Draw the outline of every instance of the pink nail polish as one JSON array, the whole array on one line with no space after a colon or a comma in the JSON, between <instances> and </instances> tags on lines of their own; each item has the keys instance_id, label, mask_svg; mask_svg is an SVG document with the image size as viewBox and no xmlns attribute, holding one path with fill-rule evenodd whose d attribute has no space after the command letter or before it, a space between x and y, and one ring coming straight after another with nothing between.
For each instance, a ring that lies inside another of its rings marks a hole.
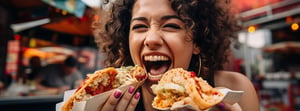
<instances>
[{"instance_id":1,"label":"pink nail polish","mask_svg":"<svg viewBox=\"0 0 300 111\"><path fill-rule=\"evenodd\" d=\"M132 86L130 86L128 90L128 91L131 95L133 93L135 88Z\"/></svg>"},{"instance_id":2,"label":"pink nail polish","mask_svg":"<svg viewBox=\"0 0 300 111\"><path fill-rule=\"evenodd\" d=\"M221 108L219 109L224 109L225 105L225 104L221 102L222 103L217 104L217 107Z\"/></svg>"},{"instance_id":3,"label":"pink nail polish","mask_svg":"<svg viewBox=\"0 0 300 111\"><path fill-rule=\"evenodd\" d=\"M134 96L135 99L139 99L140 95L140 93L138 91Z\"/></svg>"},{"instance_id":4,"label":"pink nail polish","mask_svg":"<svg viewBox=\"0 0 300 111\"><path fill-rule=\"evenodd\" d=\"M122 93L119 91L115 91L114 93L114 97L117 98L119 98L120 97Z\"/></svg>"}]
</instances>

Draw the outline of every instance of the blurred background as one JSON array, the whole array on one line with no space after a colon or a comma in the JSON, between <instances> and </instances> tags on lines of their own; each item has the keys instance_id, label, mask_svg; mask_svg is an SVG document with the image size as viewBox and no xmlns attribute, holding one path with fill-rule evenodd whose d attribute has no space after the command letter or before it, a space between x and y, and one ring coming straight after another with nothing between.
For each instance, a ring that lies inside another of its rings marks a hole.
<instances>
[{"instance_id":1,"label":"blurred background","mask_svg":"<svg viewBox=\"0 0 300 111\"><path fill-rule=\"evenodd\" d=\"M74 56L78 62L77 68L81 73L84 78L86 74L94 72L97 69L103 68L103 56L99 53L92 34L91 22L102 18L94 13L94 9L97 9L102 4L103 0L0 0L0 100L0 106L2 111L32 111L55 111L55 104L63 100L63 94L53 94L43 91L37 91L33 82L29 80L29 75L34 71L33 64L29 61L33 57L39 57L41 67L51 64L62 63L68 55ZM231 0L233 5L232 9L236 16L238 23L244 28L238 33L240 47L232 46L231 54L229 61L226 65L226 70L241 72L251 79L257 90L262 111L300 111L300 87L299 83L300 73L300 32L299 28L300 18L300 0Z\"/></svg>"}]
</instances>

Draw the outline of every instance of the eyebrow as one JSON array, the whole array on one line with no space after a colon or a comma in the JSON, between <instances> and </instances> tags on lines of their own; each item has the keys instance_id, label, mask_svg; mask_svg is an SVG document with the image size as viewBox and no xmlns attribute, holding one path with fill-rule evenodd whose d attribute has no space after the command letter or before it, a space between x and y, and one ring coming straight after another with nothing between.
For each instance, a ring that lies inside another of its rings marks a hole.
<instances>
[{"instance_id":1,"label":"eyebrow","mask_svg":"<svg viewBox=\"0 0 300 111\"><path fill-rule=\"evenodd\" d=\"M162 20L166 20L171 19L173 18L178 19L181 21L183 21L182 18L178 17L180 16L174 15L166 15L168 16L164 16L160 19ZM147 21L147 18L143 17L135 17L137 18L133 18L131 21L131 22L137 20L143 21Z\"/></svg>"},{"instance_id":2,"label":"eyebrow","mask_svg":"<svg viewBox=\"0 0 300 111\"><path fill-rule=\"evenodd\" d=\"M174 15L166 15L168 16L164 16L160 19L163 20L172 19L173 18L178 19L182 21L183 21L182 18L178 17L180 16Z\"/></svg>"},{"instance_id":3,"label":"eyebrow","mask_svg":"<svg viewBox=\"0 0 300 111\"><path fill-rule=\"evenodd\" d=\"M133 18L131 21L131 22L137 20L143 21L147 21L147 18L143 17L135 17L137 18Z\"/></svg>"}]
</instances>

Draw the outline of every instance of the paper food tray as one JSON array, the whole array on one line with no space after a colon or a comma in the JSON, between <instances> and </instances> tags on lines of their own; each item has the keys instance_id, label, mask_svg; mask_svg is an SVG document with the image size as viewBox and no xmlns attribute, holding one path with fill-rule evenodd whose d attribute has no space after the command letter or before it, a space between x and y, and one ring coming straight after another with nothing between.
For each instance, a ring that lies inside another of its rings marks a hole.
<instances>
[{"instance_id":1,"label":"paper food tray","mask_svg":"<svg viewBox=\"0 0 300 111\"><path fill-rule=\"evenodd\" d=\"M72 111L97 111L99 110L98 107L103 105L108 98L113 92L115 90L111 90L97 95L85 101L80 102L76 102L73 107ZM64 101L67 101L72 94L77 90L75 89L71 90L69 90L64 92L64 96L63 101L56 104L56 111L61 111L61 109L64 103ZM119 89L122 91L124 91L130 87L128 86L135 86L133 87L137 88L143 84L145 80L141 81L139 81L139 82L124 86L120 87Z\"/></svg>"},{"instance_id":2,"label":"paper food tray","mask_svg":"<svg viewBox=\"0 0 300 111\"><path fill-rule=\"evenodd\" d=\"M231 90L227 88L221 87L217 87L218 90L225 95L222 100L222 102L224 102L228 103L232 105L236 103L240 100L240 98L244 92L242 91L237 91ZM182 108L193 109L191 110L199 111L199 110L195 108L188 104L184 105L182 105L183 103L178 102L173 104L177 104L172 106L174 107L162 109L157 109L160 110L166 111L173 110L174 110ZM206 110L204 111L209 111L214 107L212 107Z\"/></svg>"}]
</instances>

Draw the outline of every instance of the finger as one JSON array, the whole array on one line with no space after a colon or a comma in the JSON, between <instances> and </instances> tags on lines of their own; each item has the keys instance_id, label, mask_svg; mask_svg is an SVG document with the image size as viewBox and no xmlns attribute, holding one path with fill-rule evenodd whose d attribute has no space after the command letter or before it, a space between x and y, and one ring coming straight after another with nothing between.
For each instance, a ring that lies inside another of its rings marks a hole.
<instances>
[{"instance_id":1,"label":"finger","mask_svg":"<svg viewBox=\"0 0 300 111\"><path fill-rule=\"evenodd\" d=\"M217 108L221 110L224 110L225 109L225 105L222 101L221 103L217 104Z\"/></svg>"},{"instance_id":2,"label":"finger","mask_svg":"<svg viewBox=\"0 0 300 111\"><path fill-rule=\"evenodd\" d=\"M219 103L213 107L208 110L210 111L228 111L226 108L225 103L221 102Z\"/></svg>"},{"instance_id":3,"label":"finger","mask_svg":"<svg viewBox=\"0 0 300 111\"><path fill-rule=\"evenodd\" d=\"M116 89L112 95L110 95L110 96L102 108L101 111L110 111L114 110L119 100L122 95L122 93L120 89Z\"/></svg>"},{"instance_id":4,"label":"finger","mask_svg":"<svg viewBox=\"0 0 300 111\"><path fill-rule=\"evenodd\" d=\"M127 108L127 111L134 111L135 110L137 105L140 98L140 93L138 92L136 92L131 101Z\"/></svg>"},{"instance_id":5,"label":"finger","mask_svg":"<svg viewBox=\"0 0 300 111\"><path fill-rule=\"evenodd\" d=\"M122 98L118 104L116 108L116 111L123 111L125 107L123 106L128 106L129 102L130 102L134 92L135 92L135 88L132 86L130 86L127 90L127 92L125 92Z\"/></svg>"},{"instance_id":6,"label":"finger","mask_svg":"<svg viewBox=\"0 0 300 111\"><path fill-rule=\"evenodd\" d=\"M221 111L240 111L232 105L224 102L220 102L222 103L217 104L217 108Z\"/></svg>"},{"instance_id":7,"label":"finger","mask_svg":"<svg viewBox=\"0 0 300 111\"><path fill-rule=\"evenodd\" d=\"M242 111L242 110L239 104L237 103L236 103L232 105L234 110L235 111Z\"/></svg>"}]
</instances>

